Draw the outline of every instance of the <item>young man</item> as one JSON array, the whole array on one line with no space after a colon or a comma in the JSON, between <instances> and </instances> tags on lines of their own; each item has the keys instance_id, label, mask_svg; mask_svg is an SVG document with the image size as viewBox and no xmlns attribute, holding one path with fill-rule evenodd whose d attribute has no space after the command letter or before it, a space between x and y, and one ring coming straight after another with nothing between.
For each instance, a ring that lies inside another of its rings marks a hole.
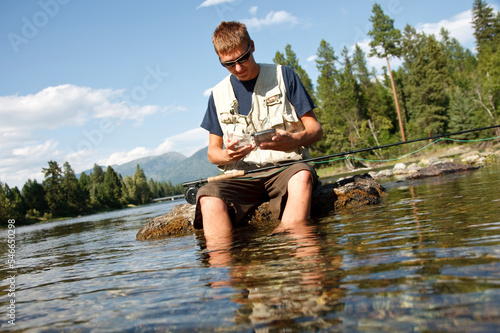
<instances>
[{"instance_id":1,"label":"young man","mask_svg":"<svg viewBox=\"0 0 500 333\"><path fill-rule=\"evenodd\" d=\"M323 134L321 127L313 111L315 106L295 73L288 67L256 63L253 54L255 47L244 24L237 22L222 22L215 30L212 40L221 64L229 71L230 75L220 82L212 91L205 116L200 126L209 131L208 160L227 172L234 170L250 170L265 166L277 164L277 168L266 172L253 173L251 178L243 177L210 182L198 190L195 223L195 227L199 228L203 227L207 242L222 242L231 238L232 224L237 223L250 211L269 199L273 215L280 220L284 228L309 217L310 211L312 190L317 180L313 169L307 163L297 163L284 169L278 167L280 163L308 158L306 147L321 139ZM251 140L251 134L271 128L276 129L276 133L269 142L264 142L256 146Z\"/></svg>"}]
</instances>

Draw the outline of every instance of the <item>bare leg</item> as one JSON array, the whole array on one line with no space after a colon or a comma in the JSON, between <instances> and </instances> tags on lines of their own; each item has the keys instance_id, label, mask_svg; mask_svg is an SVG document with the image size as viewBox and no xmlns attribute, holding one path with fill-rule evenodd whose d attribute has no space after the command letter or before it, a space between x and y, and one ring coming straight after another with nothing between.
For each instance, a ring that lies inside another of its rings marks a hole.
<instances>
[{"instance_id":1,"label":"bare leg","mask_svg":"<svg viewBox=\"0 0 500 333\"><path fill-rule=\"evenodd\" d=\"M230 253L226 251L230 246L232 242L232 226L227 206L223 200L215 197L204 196L199 199L199 202L203 219L203 228L206 241L207 250L209 251L211 266L222 266L226 264L230 261Z\"/></svg>"},{"instance_id":2,"label":"bare leg","mask_svg":"<svg viewBox=\"0 0 500 333\"><path fill-rule=\"evenodd\" d=\"M312 181L310 172L306 170L301 170L291 177L288 183L288 197L281 221L283 226L287 226L288 224L292 224L298 221L304 221L310 217L312 190Z\"/></svg>"}]
</instances>

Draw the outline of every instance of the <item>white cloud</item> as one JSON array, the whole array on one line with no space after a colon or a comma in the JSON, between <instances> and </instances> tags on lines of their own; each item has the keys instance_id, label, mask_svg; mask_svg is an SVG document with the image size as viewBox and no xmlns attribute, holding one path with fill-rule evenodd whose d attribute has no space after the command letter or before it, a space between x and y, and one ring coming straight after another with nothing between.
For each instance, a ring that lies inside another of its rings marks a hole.
<instances>
[{"instance_id":1,"label":"white cloud","mask_svg":"<svg viewBox=\"0 0 500 333\"><path fill-rule=\"evenodd\" d=\"M242 20L242 22L246 24L248 28L252 28L259 29L263 27L273 25L286 24L290 26L298 23L298 18L289 13L285 11L270 11L264 18L260 19L256 17L251 18Z\"/></svg>"},{"instance_id":2,"label":"white cloud","mask_svg":"<svg viewBox=\"0 0 500 333\"><path fill-rule=\"evenodd\" d=\"M312 62L316 60L318 56L316 55L312 55L310 56L305 60L308 62Z\"/></svg>"},{"instance_id":3,"label":"white cloud","mask_svg":"<svg viewBox=\"0 0 500 333\"><path fill-rule=\"evenodd\" d=\"M205 0L202 4L197 7L197 9L204 7L208 7L220 5L226 3L231 3L237 1L235 0Z\"/></svg>"},{"instance_id":4,"label":"white cloud","mask_svg":"<svg viewBox=\"0 0 500 333\"><path fill-rule=\"evenodd\" d=\"M67 84L52 87L48 87L35 94L31 94L23 96L16 95L6 96L0 96L0 115L2 122L0 132L2 134L15 132L54 129L66 126L82 126L92 118L114 118L122 120L132 120L139 124L148 116L169 109L148 105L144 106L134 105L126 102L126 95L124 90L94 89Z\"/></svg>"},{"instance_id":5,"label":"white cloud","mask_svg":"<svg viewBox=\"0 0 500 333\"><path fill-rule=\"evenodd\" d=\"M257 6L253 6L249 9L249 13L252 15L256 15L258 10L258 7Z\"/></svg>"},{"instance_id":6,"label":"white cloud","mask_svg":"<svg viewBox=\"0 0 500 333\"><path fill-rule=\"evenodd\" d=\"M172 151L179 151L188 157L200 149L208 145L208 132L200 127L174 136L168 137L159 145L153 149L148 149L144 147L137 147L129 151L123 152L118 152L98 162L99 165L119 165L143 157L160 155Z\"/></svg>"},{"instance_id":7,"label":"white cloud","mask_svg":"<svg viewBox=\"0 0 500 333\"><path fill-rule=\"evenodd\" d=\"M99 158L98 154L103 154L98 149L102 144L104 136L110 133L124 121L130 121L139 126L145 118L158 113L167 112L186 111L183 106L172 106L162 107L155 105L135 105L129 102L131 99L125 90L95 89L67 84L46 88L34 94L22 95L0 96L0 159L2 163L0 170L0 180L12 186L22 186L27 179L35 178L40 180L42 167L46 167L48 161L53 160L62 163L67 160L75 171L87 169ZM142 151L138 149L129 156L141 155Z\"/></svg>"},{"instance_id":8,"label":"white cloud","mask_svg":"<svg viewBox=\"0 0 500 333\"><path fill-rule=\"evenodd\" d=\"M437 37L441 36L440 35L441 28L444 28L449 31L451 37L456 38L464 47L472 48L474 41L473 28L472 23L472 11L468 10L457 15L448 20L446 19L440 21L435 23L420 23L415 26L416 30L420 32L424 32L427 34L433 34Z\"/></svg>"},{"instance_id":9,"label":"white cloud","mask_svg":"<svg viewBox=\"0 0 500 333\"><path fill-rule=\"evenodd\" d=\"M41 156L46 156L50 152L57 152L56 148L58 143L53 140L49 140L44 143L30 146L26 146L21 148L17 148L12 151L13 155L22 157L31 158L37 158Z\"/></svg>"}]
</instances>

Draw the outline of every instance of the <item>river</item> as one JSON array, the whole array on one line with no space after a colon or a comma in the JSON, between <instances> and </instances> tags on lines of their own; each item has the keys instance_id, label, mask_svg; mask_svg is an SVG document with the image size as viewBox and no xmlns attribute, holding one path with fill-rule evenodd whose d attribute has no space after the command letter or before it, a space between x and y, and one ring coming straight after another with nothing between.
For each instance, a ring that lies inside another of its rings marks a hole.
<instances>
[{"instance_id":1,"label":"river","mask_svg":"<svg viewBox=\"0 0 500 333\"><path fill-rule=\"evenodd\" d=\"M38 332L42 331L95 332L169 331L178 332L295 332L299 331L384 332L456 331L487 332L500 331L500 165L491 165L475 171L413 181L384 183L388 193L381 204L335 214L317 221L308 228L307 236L299 239L283 233L239 232L230 250L222 254L228 258L225 264L213 265L201 234L150 241L135 241L136 232L151 218L163 214L182 201L160 203L55 222L15 228L15 267L8 269L8 230L0 231L0 252L2 260L0 303L0 330L6 331ZM14 295L9 295L9 286L15 288Z\"/></svg>"}]
</instances>

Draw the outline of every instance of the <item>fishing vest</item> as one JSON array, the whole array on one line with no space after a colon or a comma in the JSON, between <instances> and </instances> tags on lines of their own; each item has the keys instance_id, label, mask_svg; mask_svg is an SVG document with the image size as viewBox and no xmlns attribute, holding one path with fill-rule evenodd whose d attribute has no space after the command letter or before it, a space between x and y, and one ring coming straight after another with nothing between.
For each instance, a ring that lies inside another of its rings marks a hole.
<instances>
[{"instance_id":1,"label":"fishing vest","mask_svg":"<svg viewBox=\"0 0 500 333\"><path fill-rule=\"evenodd\" d=\"M248 115L240 115L238 104L230 79L230 75L216 85L212 91L218 119L223 133L223 143L227 142L228 134L235 134L249 138L256 132L271 128L282 129L292 133L304 130L304 126L296 114L293 106L288 99L280 65L266 64L260 64L260 71L253 91L251 108ZM224 171L237 170L250 170L267 165L283 163L308 158L308 149L301 146L289 151L261 150L258 146L243 159L218 168Z\"/></svg>"}]
</instances>

